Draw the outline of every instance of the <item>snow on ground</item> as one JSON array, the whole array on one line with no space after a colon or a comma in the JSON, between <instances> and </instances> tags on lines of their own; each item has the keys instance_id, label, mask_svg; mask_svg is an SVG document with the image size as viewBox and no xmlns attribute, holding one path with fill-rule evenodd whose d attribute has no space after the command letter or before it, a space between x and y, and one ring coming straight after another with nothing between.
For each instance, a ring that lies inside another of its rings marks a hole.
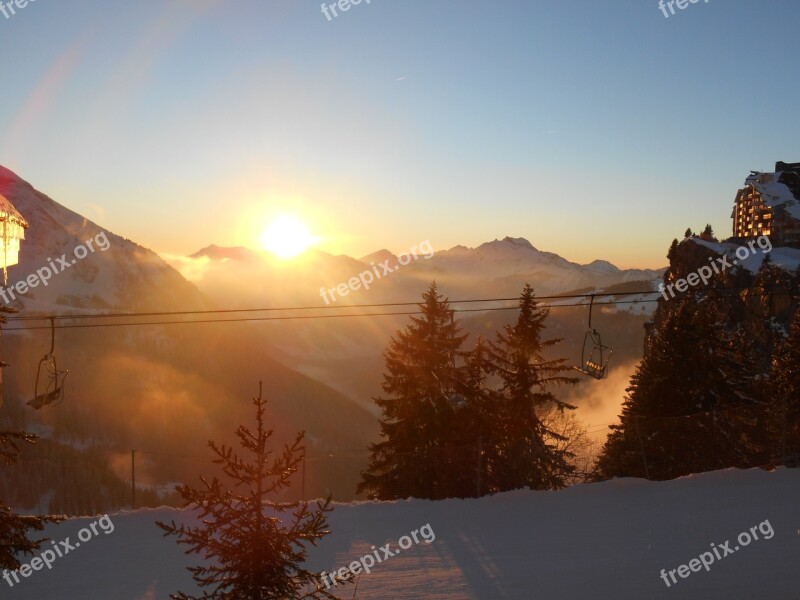
<instances>
[{"instance_id":1,"label":"snow on ground","mask_svg":"<svg viewBox=\"0 0 800 600\"><path fill-rule=\"evenodd\" d=\"M436 536L431 544L414 545L375 567L372 574L360 577L356 599L514 600L636 600L653 599L798 600L800 589L800 469L779 469L772 472L725 470L662 483L628 479L573 487L559 492L518 491L477 499L433 502L420 500L337 505L330 521L333 532L312 554L311 565L316 570L339 568L387 543L396 551L398 538L429 523ZM12 588L0 579L1 598L13 600L160 600L179 589L191 593L194 589L185 568L191 561L171 539L163 538L153 523L156 519L190 521L190 514L169 508L111 515L116 529L108 535L101 533L54 563L51 571L37 571ZM767 520L775 533L771 539L760 539L712 564L709 571L693 572L668 588L660 577L661 569L675 569L710 549L711 544L737 546L736 536ZM75 519L46 530L53 539L76 541L77 532L93 520ZM341 598L353 598L351 586Z\"/></svg>"},{"instance_id":2,"label":"snow on ground","mask_svg":"<svg viewBox=\"0 0 800 600\"><path fill-rule=\"evenodd\" d=\"M768 253L773 264L788 271L793 271L800 268L800 249L785 247L777 247L773 248L767 243L762 244L755 243L759 238L747 241L753 243L752 247L745 243L715 242L709 241L698 238L690 238L692 242L709 249L720 255L726 254L734 260L729 261L733 265L741 265L754 274L758 272ZM736 252L740 247L745 249L739 252L742 257L736 258Z\"/></svg>"}]
</instances>

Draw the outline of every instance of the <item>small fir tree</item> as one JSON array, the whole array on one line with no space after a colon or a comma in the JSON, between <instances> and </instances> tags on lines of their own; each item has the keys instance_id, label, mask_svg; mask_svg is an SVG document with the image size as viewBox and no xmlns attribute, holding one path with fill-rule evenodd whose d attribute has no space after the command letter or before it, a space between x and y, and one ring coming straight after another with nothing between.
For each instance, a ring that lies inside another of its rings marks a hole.
<instances>
[{"instance_id":1,"label":"small fir tree","mask_svg":"<svg viewBox=\"0 0 800 600\"><path fill-rule=\"evenodd\" d=\"M259 396L252 401L256 411L256 431L241 425L235 433L247 459L235 453L233 448L210 441L209 446L216 457L213 461L235 485L227 490L218 479L201 477L202 488L196 489L186 485L177 486L177 490L187 506L197 510L199 526L156 523L169 536L177 536L179 544L188 546L186 553L202 555L208 564L189 568L197 584L204 589L202 597L191 596L181 592L171 595L172 600L251 600L335 598L320 585L318 575L304 568L309 544L314 546L328 533L326 513L330 512L330 497L311 508L307 502L279 502L272 499L288 486L303 457L302 432L278 454L267 448L274 431L265 429L264 417L266 404L259 384Z\"/></svg>"}]
</instances>

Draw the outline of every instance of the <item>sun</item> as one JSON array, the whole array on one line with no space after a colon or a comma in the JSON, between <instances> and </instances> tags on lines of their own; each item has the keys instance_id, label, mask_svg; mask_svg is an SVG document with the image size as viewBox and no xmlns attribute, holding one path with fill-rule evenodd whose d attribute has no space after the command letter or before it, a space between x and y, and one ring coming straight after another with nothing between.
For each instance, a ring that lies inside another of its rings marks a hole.
<instances>
[{"instance_id":1,"label":"sun","mask_svg":"<svg viewBox=\"0 0 800 600\"><path fill-rule=\"evenodd\" d=\"M282 215L274 220L266 229L261 237L261 243L263 248L282 258L288 259L297 256L317 242L316 238L312 236L305 224L292 215Z\"/></svg>"}]
</instances>

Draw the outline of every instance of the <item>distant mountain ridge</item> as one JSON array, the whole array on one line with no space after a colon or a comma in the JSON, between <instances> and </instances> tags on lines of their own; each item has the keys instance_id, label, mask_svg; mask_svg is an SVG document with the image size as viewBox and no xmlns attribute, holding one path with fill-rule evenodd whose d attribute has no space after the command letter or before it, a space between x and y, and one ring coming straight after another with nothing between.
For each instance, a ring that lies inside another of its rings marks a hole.
<instances>
[{"instance_id":1,"label":"distant mountain ridge","mask_svg":"<svg viewBox=\"0 0 800 600\"><path fill-rule=\"evenodd\" d=\"M554 253L539 250L525 238L506 237L502 240L496 240L484 243L474 249L460 244L447 250L439 250L431 259L414 261L397 273L418 280L438 280L446 294L462 296L483 292L488 287L503 295L516 294L525 283L531 283L539 294L555 294L577 289L597 289L633 281L654 281L660 279L665 269L622 269L605 260L599 259L584 265L572 262ZM380 250L361 258L362 263L377 262L390 258L390 264L395 265L398 259L386 250Z\"/></svg>"},{"instance_id":2,"label":"distant mountain ridge","mask_svg":"<svg viewBox=\"0 0 800 600\"><path fill-rule=\"evenodd\" d=\"M654 281L660 279L665 269L622 269L605 260L599 259L584 265L572 262L554 253L539 250L525 238L506 238L481 244L475 248L459 245L447 250L441 250L429 259L418 258L391 274L391 290L416 295L422 282L439 281L445 293L472 294L490 287L504 294L518 292L525 283L531 283L539 294L552 294L578 289L597 289L634 281ZM295 273L285 292L293 297L303 296L304 291L308 299L317 294L320 285L334 285L387 260L392 268L398 265L397 256L388 250L382 249L356 259L346 256L334 256L319 250L310 250L305 254L316 270L310 275ZM258 253L243 247L222 248L212 245L193 254L190 258L205 257L217 262L236 261L242 268L252 261L268 277L284 268L280 264L266 259L257 260ZM385 288L377 283L369 293ZM383 301L387 293L377 292ZM201 289L205 288L202 282L197 282Z\"/></svg>"},{"instance_id":3,"label":"distant mountain ridge","mask_svg":"<svg viewBox=\"0 0 800 600\"><path fill-rule=\"evenodd\" d=\"M584 265L572 262L555 253L539 250L525 238L506 237L502 239L484 243L474 249L461 245L440 252L431 260L435 264L440 263L444 270L460 267L459 261L477 260L485 264L491 263L493 273L500 276L535 271L545 266L552 268L561 268L571 272L582 273L589 277L595 275L601 278L610 277L620 280L612 282L602 281L597 285L608 285L628 281L649 280L660 276L665 269L621 269L608 261L599 259Z\"/></svg>"}]
</instances>

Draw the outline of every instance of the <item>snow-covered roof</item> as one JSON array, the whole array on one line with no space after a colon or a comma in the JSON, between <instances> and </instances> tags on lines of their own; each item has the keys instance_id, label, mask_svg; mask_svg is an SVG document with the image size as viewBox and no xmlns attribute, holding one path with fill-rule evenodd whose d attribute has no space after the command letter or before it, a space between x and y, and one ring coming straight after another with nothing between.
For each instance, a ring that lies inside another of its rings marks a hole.
<instances>
[{"instance_id":1,"label":"snow-covered roof","mask_svg":"<svg viewBox=\"0 0 800 600\"><path fill-rule=\"evenodd\" d=\"M768 173L763 173L755 172L746 178L746 185L752 185L761 196L765 205L770 208L785 207L786 211L795 219L800 219L800 202L793 194L789 187L779 181L782 172Z\"/></svg>"}]
</instances>

